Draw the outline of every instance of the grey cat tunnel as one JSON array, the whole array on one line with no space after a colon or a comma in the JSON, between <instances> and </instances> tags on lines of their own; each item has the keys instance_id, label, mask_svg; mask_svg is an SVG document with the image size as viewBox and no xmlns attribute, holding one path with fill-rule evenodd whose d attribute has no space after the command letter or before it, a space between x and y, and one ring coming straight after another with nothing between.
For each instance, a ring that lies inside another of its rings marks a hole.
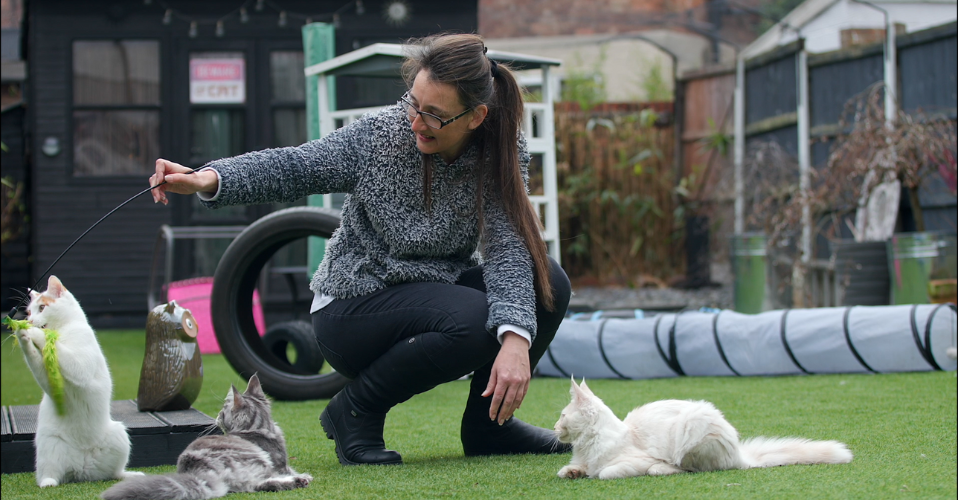
<instances>
[{"instance_id":1,"label":"grey cat tunnel","mask_svg":"<svg viewBox=\"0 0 958 500\"><path fill-rule=\"evenodd\" d=\"M956 361L945 353L956 341L956 308L953 304L926 305L881 306L780 310L751 315L730 311L669 313L646 318L601 318L586 320L567 319L563 321L553 341L537 367L539 376L636 379L688 376L756 376L835 373L872 373L943 370L956 370Z\"/></svg>"}]
</instances>

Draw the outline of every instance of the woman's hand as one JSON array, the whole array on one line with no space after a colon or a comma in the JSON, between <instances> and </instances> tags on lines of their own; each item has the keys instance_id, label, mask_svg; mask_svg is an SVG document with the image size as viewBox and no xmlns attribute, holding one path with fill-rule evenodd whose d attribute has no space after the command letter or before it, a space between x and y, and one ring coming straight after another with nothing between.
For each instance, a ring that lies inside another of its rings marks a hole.
<instances>
[{"instance_id":1,"label":"woman's hand","mask_svg":"<svg viewBox=\"0 0 958 500\"><path fill-rule=\"evenodd\" d=\"M492 396L489 415L491 420L497 420L500 425L513 416L514 411L519 408L528 390L529 382L531 378L531 371L528 351L529 343L526 339L512 332L506 332L503 338L503 342L492 368L488 384L481 396L485 397Z\"/></svg>"},{"instance_id":2,"label":"woman's hand","mask_svg":"<svg viewBox=\"0 0 958 500\"><path fill-rule=\"evenodd\" d=\"M218 178L215 172L211 170L194 171L188 167L163 159L156 159L156 172L149 178L150 186L157 186L166 181L166 183L152 190L152 195L155 203L169 204L166 192L182 194L194 194L198 192L216 192L218 188Z\"/></svg>"}]
</instances>

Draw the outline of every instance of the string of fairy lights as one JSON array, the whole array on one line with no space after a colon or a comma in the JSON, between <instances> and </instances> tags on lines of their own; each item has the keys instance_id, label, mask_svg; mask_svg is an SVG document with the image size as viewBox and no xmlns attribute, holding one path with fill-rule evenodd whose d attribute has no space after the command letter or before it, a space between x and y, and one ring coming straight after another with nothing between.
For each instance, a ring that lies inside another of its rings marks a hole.
<instances>
[{"instance_id":1,"label":"string of fairy lights","mask_svg":"<svg viewBox=\"0 0 958 500\"><path fill-rule=\"evenodd\" d=\"M215 37L224 37L226 33L226 22L233 19L244 25L249 23L252 15L275 15L277 26L282 27L303 25L318 21L331 23L336 28L340 27L342 15L353 9L357 17L366 14L366 7L363 0L351 0L332 12L302 12L291 10L272 0L245 0L238 6L220 16L202 17L185 13L160 0L143 0L144 5L156 5L163 11L161 22L165 25L172 25L177 22L189 25L188 34L190 38L197 38L200 33L200 25L213 26ZM383 4L382 15L387 23L396 26L404 24L409 18L412 10L406 0L392 0Z\"/></svg>"}]
</instances>

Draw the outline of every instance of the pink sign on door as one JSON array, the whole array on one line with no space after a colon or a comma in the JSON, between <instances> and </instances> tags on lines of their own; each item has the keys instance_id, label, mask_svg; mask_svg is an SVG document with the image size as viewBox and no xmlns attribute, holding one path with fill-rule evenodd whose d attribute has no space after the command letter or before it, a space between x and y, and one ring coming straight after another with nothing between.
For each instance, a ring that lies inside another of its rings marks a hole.
<instances>
[{"instance_id":1,"label":"pink sign on door","mask_svg":"<svg viewBox=\"0 0 958 500\"><path fill-rule=\"evenodd\" d=\"M190 103L245 103L245 60L241 58L231 58L229 59L190 59Z\"/></svg>"}]
</instances>

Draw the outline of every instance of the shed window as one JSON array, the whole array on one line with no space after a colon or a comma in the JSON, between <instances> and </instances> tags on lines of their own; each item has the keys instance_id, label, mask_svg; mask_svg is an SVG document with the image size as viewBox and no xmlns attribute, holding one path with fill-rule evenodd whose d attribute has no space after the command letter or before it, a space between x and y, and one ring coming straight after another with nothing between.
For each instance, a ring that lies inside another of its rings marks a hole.
<instances>
[{"instance_id":1,"label":"shed window","mask_svg":"<svg viewBox=\"0 0 958 500\"><path fill-rule=\"evenodd\" d=\"M144 40L119 40L97 41L86 40L73 42L73 175L77 177L98 176L143 176L153 171L155 159L159 156L160 124L160 53L158 41Z\"/></svg>"}]
</instances>

